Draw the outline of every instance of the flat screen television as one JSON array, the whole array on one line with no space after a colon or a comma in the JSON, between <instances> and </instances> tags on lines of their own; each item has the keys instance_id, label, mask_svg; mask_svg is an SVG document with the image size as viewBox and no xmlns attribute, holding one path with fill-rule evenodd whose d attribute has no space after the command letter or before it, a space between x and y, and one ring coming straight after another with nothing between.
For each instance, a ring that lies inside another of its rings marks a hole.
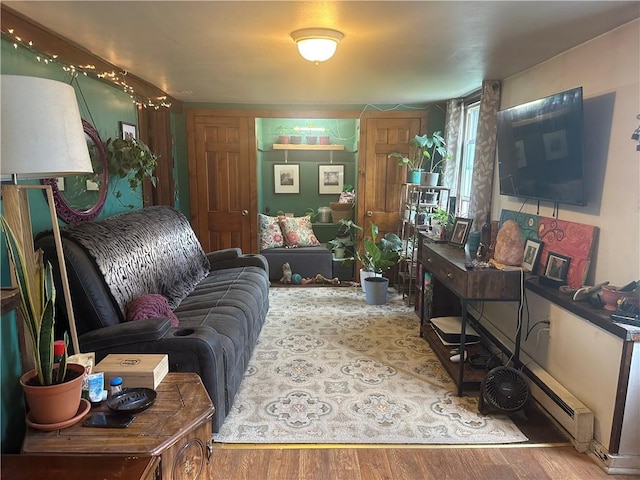
<instances>
[{"instance_id":1,"label":"flat screen television","mask_svg":"<svg viewBox=\"0 0 640 480\"><path fill-rule=\"evenodd\" d=\"M583 172L583 109L582 86L499 111L497 117L497 135L500 194L504 195L548 201L556 203L579 205L586 205Z\"/></svg>"}]
</instances>

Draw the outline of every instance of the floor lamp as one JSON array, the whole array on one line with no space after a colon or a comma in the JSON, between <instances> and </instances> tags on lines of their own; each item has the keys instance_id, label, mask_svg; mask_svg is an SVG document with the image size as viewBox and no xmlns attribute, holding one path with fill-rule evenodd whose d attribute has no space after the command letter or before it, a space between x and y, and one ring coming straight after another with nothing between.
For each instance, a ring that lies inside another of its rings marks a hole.
<instances>
[{"instance_id":1,"label":"floor lamp","mask_svg":"<svg viewBox=\"0 0 640 480\"><path fill-rule=\"evenodd\" d=\"M28 195L29 190L44 190L48 202L70 332L74 353L80 353L60 233L52 190L49 185L34 185L18 184L18 180L52 178L89 173L93 171L78 105L73 87L62 82L41 78L11 75L1 75L1 152L0 171L3 181L10 180L12 184L2 184L2 195L4 215L26 257L29 271L35 273L37 266L37 256L34 245ZM33 368L24 362L31 357L25 350L33 347L26 344L21 324L20 329L23 370Z\"/></svg>"}]
</instances>

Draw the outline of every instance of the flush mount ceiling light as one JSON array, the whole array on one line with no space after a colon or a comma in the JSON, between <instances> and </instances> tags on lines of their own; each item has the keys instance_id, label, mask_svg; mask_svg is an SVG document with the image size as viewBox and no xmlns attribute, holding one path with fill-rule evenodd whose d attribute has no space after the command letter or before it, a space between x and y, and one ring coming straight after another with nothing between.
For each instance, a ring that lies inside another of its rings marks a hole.
<instances>
[{"instance_id":1,"label":"flush mount ceiling light","mask_svg":"<svg viewBox=\"0 0 640 480\"><path fill-rule=\"evenodd\" d=\"M318 64L329 59L334 55L338 43L345 36L340 32L335 30L322 28L308 28L295 31L290 35L296 43L300 55L307 60Z\"/></svg>"}]
</instances>

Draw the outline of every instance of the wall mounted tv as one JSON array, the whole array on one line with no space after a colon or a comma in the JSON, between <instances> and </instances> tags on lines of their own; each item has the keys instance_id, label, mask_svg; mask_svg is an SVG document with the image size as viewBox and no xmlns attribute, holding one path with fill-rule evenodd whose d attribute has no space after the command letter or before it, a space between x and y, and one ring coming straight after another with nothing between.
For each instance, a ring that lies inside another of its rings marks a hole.
<instances>
[{"instance_id":1,"label":"wall mounted tv","mask_svg":"<svg viewBox=\"0 0 640 480\"><path fill-rule=\"evenodd\" d=\"M582 86L500 111L497 117L498 162L500 185L500 194L566 204L585 205L585 197L583 177L583 109Z\"/></svg>"}]
</instances>

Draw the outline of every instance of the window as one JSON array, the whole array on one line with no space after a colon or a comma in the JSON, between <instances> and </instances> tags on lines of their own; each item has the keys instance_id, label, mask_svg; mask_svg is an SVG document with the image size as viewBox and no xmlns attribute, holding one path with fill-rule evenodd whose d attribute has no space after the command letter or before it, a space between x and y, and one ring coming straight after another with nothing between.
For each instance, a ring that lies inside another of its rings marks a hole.
<instances>
[{"instance_id":1,"label":"window","mask_svg":"<svg viewBox=\"0 0 640 480\"><path fill-rule=\"evenodd\" d=\"M475 148L477 128L480 104L478 101L469 105L465 105L462 153L462 159L459 178L460 178L458 208L458 215L462 217L467 217L469 212L469 207L474 164Z\"/></svg>"}]
</instances>

